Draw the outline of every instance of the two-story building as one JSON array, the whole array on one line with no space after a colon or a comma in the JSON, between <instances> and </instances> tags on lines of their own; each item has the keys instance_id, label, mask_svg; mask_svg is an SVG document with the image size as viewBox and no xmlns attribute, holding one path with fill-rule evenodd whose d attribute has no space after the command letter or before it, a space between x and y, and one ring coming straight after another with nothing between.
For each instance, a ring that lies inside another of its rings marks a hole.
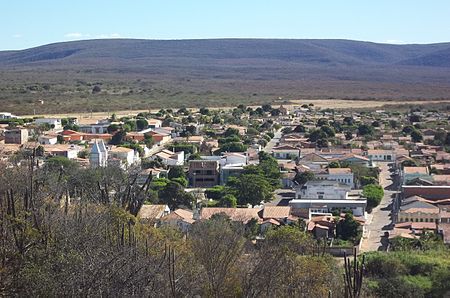
<instances>
[{"instance_id":1,"label":"two-story building","mask_svg":"<svg viewBox=\"0 0 450 298\"><path fill-rule=\"evenodd\" d=\"M219 162L216 160L190 160L189 163L189 184L193 187L211 187L219 184Z\"/></svg>"},{"instance_id":2,"label":"two-story building","mask_svg":"<svg viewBox=\"0 0 450 298\"><path fill-rule=\"evenodd\" d=\"M16 129L12 129L4 131L5 143L6 144L23 144L27 142L28 140L28 130L26 129L22 129L18 128Z\"/></svg>"}]
</instances>

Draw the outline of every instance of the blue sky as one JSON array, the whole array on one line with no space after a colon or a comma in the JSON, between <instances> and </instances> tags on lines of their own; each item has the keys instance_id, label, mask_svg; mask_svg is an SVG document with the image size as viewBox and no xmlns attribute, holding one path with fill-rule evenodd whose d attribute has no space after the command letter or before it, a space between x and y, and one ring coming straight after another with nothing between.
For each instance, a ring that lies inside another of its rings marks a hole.
<instances>
[{"instance_id":1,"label":"blue sky","mask_svg":"<svg viewBox=\"0 0 450 298\"><path fill-rule=\"evenodd\" d=\"M339 38L392 43L425 43L450 41L450 0L419 1L415 0L254 0L119 0L76 0L72 1L60 0L16 0L12 1L2 0L3 4L0 11L0 50L21 49L55 42L81 39L102 38L184 39L191 38Z\"/></svg>"}]
</instances>

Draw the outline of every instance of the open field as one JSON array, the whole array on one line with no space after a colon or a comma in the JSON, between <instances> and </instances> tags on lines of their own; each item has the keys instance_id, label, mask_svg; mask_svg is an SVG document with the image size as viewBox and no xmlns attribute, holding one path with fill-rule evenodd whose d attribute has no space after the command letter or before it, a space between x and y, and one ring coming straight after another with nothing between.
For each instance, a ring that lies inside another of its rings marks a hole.
<instances>
[{"instance_id":1,"label":"open field","mask_svg":"<svg viewBox=\"0 0 450 298\"><path fill-rule=\"evenodd\" d=\"M282 106L289 108L305 104L312 104L316 107L324 109L326 108L339 109L364 109L387 108L394 106L397 107L405 106L413 104L419 106L446 105L450 106L450 101L439 101L435 100L425 101L417 101L409 102L405 101L401 102L394 101L364 100L340 100L319 99L315 100L292 100ZM131 115L135 115L141 112L156 112L160 109L140 109L138 110L116 110L118 111L111 110L107 112L96 112L88 113L84 112L74 113L52 113L23 115L23 117L33 117L37 116L52 117L59 117L63 118L70 117L77 117L80 123L90 123L97 120L104 119L111 116L114 112L118 117L122 117ZM210 107L210 109L229 109L235 106L229 107L222 106L224 107ZM278 106L280 104L274 104L274 106ZM258 106L253 105L254 108Z\"/></svg>"}]
</instances>

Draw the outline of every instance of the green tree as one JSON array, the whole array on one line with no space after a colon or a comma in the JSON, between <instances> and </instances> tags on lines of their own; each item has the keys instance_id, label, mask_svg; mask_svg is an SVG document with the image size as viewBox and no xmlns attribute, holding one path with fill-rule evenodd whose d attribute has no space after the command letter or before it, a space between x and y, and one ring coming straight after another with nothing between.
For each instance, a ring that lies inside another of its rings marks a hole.
<instances>
[{"instance_id":1,"label":"green tree","mask_svg":"<svg viewBox=\"0 0 450 298\"><path fill-rule=\"evenodd\" d=\"M159 197L162 202L168 205L171 210L175 210L181 206L186 207L190 207L195 198L190 194L185 192L183 186L176 182L170 181L159 193Z\"/></svg>"},{"instance_id":2,"label":"green tree","mask_svg":"<svg viewBox=\"0 0 450 298\"><path fill-rule=\"evenodd\" d=\"M242 174L239 178L231 177L229 178L228 185L233 187L235 191L235 194L238 200L239 205L244 205L249 204L253 206L258 205L262 202L271 200L272 196L272 187L265 177L259 175L251 174Z\"/></svg>"},{"instance_id":3,"label":"green tree","mask_svg":"<svg viewBox=\"0 0 450 298\"><path fill-rule=\"evenodd\" d=\"M122 144L126 135L126 132L122 130L121 130L119 131L118 131L113 135L111 139L110 144L114 145L118 145Z\"/></svg>"},{"instance_id":4,"label":"green tree","mask_svg":"<svg viewBox=\"0 0 450 298\"><path fill-rule=\"evenodd\" d=\"M359 136L369 136L373 135L374 132L373 127L366 124L362 124L358 126L358 128L357 132Z\"/></svg>"},{"instance_id":5,"label":"green tree","mask_svg":"<svg viewBox=\"0 0 450 298\"><path fill-rule=\"evenodd\" d=\"M143 130L147 128L148 126L148 121L146 119L142 118L141 118L137 120L136 123L137 130Z\"/></svg>"},{"instance_id":6,"label":"green tree","mask_svg":"<svg viewBox=\"0 0 450 298\"><path fill-rule=\"evenodd\" d=\"M336 236L341 239L344 240L349 240L354 242L359 240L361 233L360 224L356 221L351 213L346 213L345 218L341 220L339 220L336 226Z\"/></svg>"},{"instance_id":7,"label":"green tree","mask_svg":"<svg viewBox=\"0 0 450 298\"><path fill-rule=\"evenodd\" d=\"M169 169L168 173L168 177L169 179L178 178L186 178L186 175L183 167L181 166L171 166Z\"/></svg>"},{"instance_id":8,"label":"green tree","mask_svg":"<svg viewBox=\"0 0 450 298\"><path fill-rule=\"evenodd\" d=\"M341 166L339 162L340 161L332 161L328 164L328 168L340 168Z\"/></svg>"},{"instance_id":9,"label":"green tree","mask_svg":"<svg viewBox=\"0 0 450 298\"><path fill-rule=\"evenodd\" d=\"M237 199L234 195L230 194L227 194L220 198L219 202L219 206L222 207L235 208L237 205Z\"/></svg>"},{"instance_id":10,"label":"green tree","mask_svg":"<svg viewBox=\"0 0 450 298\"><path fill-rule=\"evenodd\" d=\"M223 133L224 137L238 136L239 138L239 130L235 128L227 128L227 130Z\"/></svg>"},{"instance_id":11,"label":"green tree","mask_svg":"<svg viewBox=\"0 0 450 298\"><path fill-rule=\"evenodd\" d=\"M370 184L365 186L364 186L362 194L367 200L367 210L370 211L375 207L379 205L384 195L384 191L382 187L380 185Z\"/></svg>"},{"instance_id":12,"label":"green tree","mask_svg":"<svg viewBox=\"0 0 450 298\"><path fill-rule=\"evenodd\" d=\"M184 177L178 177L174 178L170 179L170 180L179 184L185 188L188 186L188 180Z\"/></svg>"},{"instance_id":13,"label":"green tree","mask_svg":"<svg viewBox=\"0 0 450 298\"><path fill-rule=\"evenodd\" d=\"M314 180L315 176L313 172L309 171L306 171L302 172L297 172L294 178L294 182L299 183L297 184L302 185L311 180Z\"/></svg>"},{"instance_id":14,"label":"green tree","mask_svg":"<svg viewBox=\"0 0 450 298\"><path fill-rule=\"evenodd\" d=\"M416 130L413 130L411 133L411 137L412 141L418 143L416 142L421 142L423 139L423 135L420 131Z\"/></svg>"}]
</instances>

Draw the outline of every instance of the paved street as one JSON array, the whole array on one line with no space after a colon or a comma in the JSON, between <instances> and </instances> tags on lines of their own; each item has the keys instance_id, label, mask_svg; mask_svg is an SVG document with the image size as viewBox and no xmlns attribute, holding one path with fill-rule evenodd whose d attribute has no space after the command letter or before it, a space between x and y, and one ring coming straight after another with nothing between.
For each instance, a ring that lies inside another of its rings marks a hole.
<instances>
[{"instance_id":1,"label":"paved street","mask_svg":"<svg viewBox=\"0 0 450 298\"><path fill-rule=\"evenodd\" d=\"M270 153L273 147L275 147L279 141L282 135L281 129L279 130L277 130L274 134L274 138L271 139L264 148L263 151Z\"/></svg>"},{"instance_id":2,"label":"paved street","mask_svg":"<svg viewBox=\"0 0 450 298\"><path fill-rule=\"evenodd\" d=\"M387 163L380 163L377 165L381 168L380 179L380 184L384 187L385 194L379 206L373 209L372 213L368 215L368 220L365 233L364 232L361 248L361 252L382 250L386 250L386 245L387 239L384 238L384 233L390 229L391 219L391 210L392 196L397 192L393 190L393 183L390 176L389 167Z\"/></svg>"}]
</instances>

